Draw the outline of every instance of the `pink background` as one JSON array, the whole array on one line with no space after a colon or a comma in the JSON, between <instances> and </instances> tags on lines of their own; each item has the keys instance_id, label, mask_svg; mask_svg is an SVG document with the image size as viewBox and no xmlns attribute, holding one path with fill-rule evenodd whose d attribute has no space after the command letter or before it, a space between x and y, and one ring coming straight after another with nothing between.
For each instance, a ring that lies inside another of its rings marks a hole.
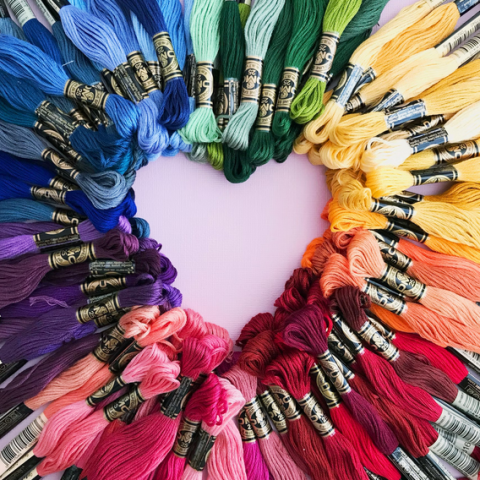
<instances>
[{"instance_id":1,"label":"pink background","mask_svg":"<svg viewBox=\"0 0 480 480\"><path fill-rule=\"evenodd\" d=\"M260 312L273 311L273 302L281 294L285 282L299 264L306 245L315 237L320 236L328 225L320 219L320 214L329 197L324 178L324 168L312 166L305 156L292 154L283 165L272 161L257 171L246 184L230 185L221 174L208 165L195 164L181 154L173 158L160 158L139 172L135 186L138 215L150 222L152 237L163 243L163 251L178 269L179 273L176 285L183 293L185 306L200 312L206 320L227 328L233 339L237 337L243 325L254 315ZM382 15L381 24L393 17L403 7L414 0L391 0ZM0 448L32 420L29 418L11 434L0 441ZM49 480L60 479L60 473L44 477Z\"/></svg>"}]
</instances>

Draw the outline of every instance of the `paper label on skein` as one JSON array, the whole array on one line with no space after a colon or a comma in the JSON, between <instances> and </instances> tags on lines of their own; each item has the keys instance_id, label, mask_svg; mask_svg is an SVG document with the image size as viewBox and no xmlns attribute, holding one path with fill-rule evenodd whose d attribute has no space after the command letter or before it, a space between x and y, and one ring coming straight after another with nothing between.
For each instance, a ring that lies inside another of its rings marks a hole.
<instances>
[{"instance_id":1,"label":"paper label on skein","mask_svg":"<svg viewBox=\"0 0 480 480\"><path fill-rule=\"evenodd\" d=\"M393 266L402 271L406 271L410 268L413 263L411 259L400 251L382 241L378 241L378 243L382 257L389 265Z\"/></svg>"},{"instance_id":2,"label":"paper label on skein","mask_svg":"<svg viewBox=\"0 0 480 480\"><path fill-rule=\"evenodd\" d=\"M480 420L480 402L476 399L459 390L457 395L452 405L454 407L463 412L470 417L473 417L476 421Z\"/></svg>"},{"instance_id":3,"label":"paper label on skein","mask_svg":"<svg viewBox=\"0 0 480 480\"><path fill-rule=\"evenodd\" d=\"M423 100L415 100L403 106L395 107L387 110L385 120L386 124L389 129L393 129L403 124L426 116L427 111L425 103Z\"/></svg>"},{"instance_id":4,"label":"paper label on skein","mask_svg":"<svg viewBox=\"0 0 480 480\"><path fill-rule=\"evenodd\" d=\"M365 107L365 104L360 94L356 94L358 95L355 95L346 103L345 108L345 113L347 114L356 112L360 110Z\"/></svg>"},{"instance_id":5,"label":"paper label on skein","mask_svg":"<svg viewBox=\"0 0 480 480\"><path fill-rule=\"evenodd\" d=\"M246 56L245 65L243 76L241 96L241 103L251 103L258 104L260 99L262 71L263 67L263 61L260 57L250 56Z\"/></svg>"},{"instance_id":6,"label":"paper label on skein","mask_svg":"<svg viewBox=\"0 0 480 480\"><path fill-rule=\"evenodd\" d=\"M209 435L205 430L201 429L195 439L194 445L191 450L188 460L190 467L197 471L203 471L206 465L209 456L213 448L214 444L216 440L216 436Z\"/></svg>"},{"instance_id":7,"label":"paper label on skein","mask_svg":"<svg viewBox=\"0 0 480 480\"><path fill-rule=\"evenodd\" d=\"M0 434L2 437L13 429L30 415L34 412L34 411L22 403L11 409L2 416L0 418Z\"/></svg>"},{"instance_id":8,"label":"paper label on skein","mask_svg":"<svg viewBox=\"0 0 480 480\"><path fill-rule=\"evenodd\" d=\"M480 355L476 353L461 349L455 348L447 348L465 363L470 367L479 373L480 373Z\"/></svg>"},{"instance_id":9,"label":"paper label on skein","mask_svg":"<svg viewBox=\"0 0 480 480\"><path fill-rule=\"evenodd\" d=\"M455 3L457 7L460 14L461 15L462 15L467 12L479 3L479 0L456 0Z\"/></svg>"},{"instance_id":10,"label":"paper label on skein","mask_svg":"<svg viewBox=\"0 0 480 480\"><path fill-rule=\"evenodd\" d=\"M353 65L349 63L341 77L339 82L332 95L331 100L335 101L338 105L344 108L346 104L352 95L363 73L363 67L357 64Z\"/></svg>"},{"instance_id":11,"label":"paper label on skein","mask_svg":"<svg viewBox=\"0 0 480 480\"><path fill-rule=\"evenodd\" d=\"M26 477L42 460L34 455L33 448L29 452L22 456L22 458L18 460L18 462L12 465L0 478L3 480L24 480Z\"/></svg>"},{"instance_id":12,"label":"paper label on skein","mask_svg":"<svg viewBox=\"0 0 480 480\"><path fill-rule=\"evenodd\" d=\"M65 201L66 191L53 189L54 188L38 187L34 186L30 188L30 193L33 199L43 202L56 205L65 205L66 203Z\"/></svg>"},{"instance_id":13,"label":"paper label on skein","mask_svg":"<svg viewBox=\"0 0 480 480\"><path fill-rule=\"evenodd\" d=\"M340 396L336 393L330 384L327 380L323 372L318 365L314 364L310 370L310 375L314 380L317 386L326 402L329 409L337 407L341 402Z\"/></svg>"},{"instance_id":14,"label":"paper label on skein","mask_svg":"<svg viewBox=\"0 0 480 480\"><path fill-rule=\"evenodd\" d=\"M192 98L195 97L196 81L196 58L194 54L189 54L186 58L183 73L183 77L187 88L187 92L188 96Z\"/></svg>"},{"instance_id":15,"label":"paper label on skein","mask_svg":"<svg viewBox=\"0 0 480 480\"><path fill-rule=\"evenodd\" d=\"M398 248L399 243L399 239L394 235L393 236L390 232L383 230L370 230L370 232L374 235L376 239L382 241L395 248Z\"/></svg>"},{"instance_id":16,"label":"paper label on skein","mask_svg":"<svg viewBox=\"0 0 480 480\"><path fill-rule=\"evenodd\" d=\"M361 328L359 331L359 333L362 338L373 350L381 354L387 361L392 362L396 361L400 355L398 350L393 344L383 337L380 331L375 328L368 320Z\"/></svg>"},{"instance_id":17,"label":"paper label on skein","mask_svg":"<svg viewBox=\"0 0 480 480\"><path fill-rule=\"evenodd\" d=\"M0 383L4 381L14 374L15 373L27 363L27 360L21 360L13 362L0 364Z\"/></svg>"},{"instance_id":18,"label":"paper label on skein","mask_svg":"<svg viewBox=\"0 0 480 480\"><path fill-rule=\"evenodd\" d=\"M132 391L122 396L110 404L106 406L103 410L105 419L109 422L111 422L121 417L125 414L134 409L138 408L138 406L146 401L141 394L139 388L135 387Z\"/></svg>"},{"instance_id":19,"label":"paper label on skein","mask_svg":"<svg viewBox=\"0 0 480 480\"><path fill-rule=\"evenodd\" d=\"M35 445L47 421L47 419L43 413L33 421L19 434L14 438L4 447L0 453L0 460L7 468L17 461Z\"/></svg>"},{"instance_id":20,"label":"paper label on skein","mask_svg":"<svg viewBox=\"0 0 480 480\"><path fill-rule=\"evenodd\" d=\"M262 405L257 396L249 402L245 406L245 410L253 430L257 439L269 438L268 437L272 431L272 428L270 424L267 416L263 409Z\"/></svg>"},{"instance_id":21,"label":"paper label on skein","mask_svg":"<svg viewBox=\"0 0 480 480\"><path fill-rule=\"evenodd\" d=\"M323 370L339 394L342 395L347 393L351 390L350 386L340 370L337 364L328 349L326 352L318 356L319 361Z\"/></svg>"},{"instance_id":22,"label":"paper label on skein","mask_svg":"<svg viewBox=\"0 0 480 480\"><path fill-rule=\"evenodd\" d=\"M458 385L463 391L472 397L478 400L480 400L480 386L477 382L475 378L470 374L468 374L468 376L463 380Z\"/></svg>"},{"instance_id":23,"label":"paper label on skein","mask_svg":"<svg viewBox=\"0 0 480 480\"><path fill-rule=\"evenodd\" d=\"M46 0L47 2L51 7L53 9L57 12L59 13L62 7L70 5L68 1L69 0Z\"/></svg>"},{"instance_id":24,"label":"paper label on skein","mask_svg":"<svg viewBox=\"0 0 480 480\"><path fill-rule=\"evenodd\" d=\"M69 115L63 112L54 105L47 101L43 101L35 111L35 113L39 119L49 125L57 131L62 138L69 139L77 127L78 125Z\"/></svg>"},{"instance_id":25,"label":"paper label on skein","mask_svg":"<svg viewBox=\"0 0 480 480\"><path fill-rule=\"evenodd\" d=\"M385 478L375 474L364 467L365 473L366 473L369 480L385 480Z\"/></svg>"},{"instance_id":26,"label":"paper label on skein","mask_svg":"<svg viewBox=\"0 0 480 480\"><path fill-rule=\"evenodd\" d=\"M90 407L94 407L104 400L106 398L112 394L119 391L127 384L121 376L117 376L112 380L91 395L85 400Z\"/></svg>"},{"instance_id":27,"label":"paper label on skein","mask_svg":"<svg viewBox=\"0 0 480 480\"><path fill-rule=\"evenodd\" d=\"M107 295L107 298L102 299L96 302L84 306L77 309L76 314L77 321L82 324L99 318L114 313L120 309L119 299L117 294Z\"/></svg>"},{"instance_id":28,"label":"paper label on skein","mask_svg":"<svg viewBox=\"0 0 480 480\"><path fill-rule=\"evenodd\" d=\"M115 292L123 289L127 287L126 281L126 277L108 277L110 278L92 279L90 278L80 285L80 289L84 295L90 297Z\"/></svg>"},{"instance_id":29,"label":"paper label on skein","mask_svg":"<svg viewBox=\"0 0 480 480\"><path fill-rule=\"evenodd\" d=\"M300 418L301 412L299 409L295 400L287 391L276 385L270 385L269 388L277 404L280 408L283 413L289 421L294 421Z\"/></svg>"},{"instance_id":30,"label":"paper label on skein","mask_svg":"<svg viewBox=\"0 0 480 480\"><path fill-rule=\"evenodd\" d=\"M92 122L91 122L90 118L87 117L86 113L79 108L74 108L68 112L68 115L79 125L81 125L88 129L93 130L94 127Z\"/></svg>"},{"instance_id":31,"label":"paper label on skein","mask_svg":"<svg viewBox=\"0 0 480 480\"><path fill-rule=\"evenodd\" d=\"M422 229L419 226L409 222L405 222L400 219L389 219L385 229L401 237L407 238L423 243L427 240L428 234Z\"/></svg>"},{"instance_id":32,"label":"paper label on skein","mask_svg":"<svg viewBox=\"0 0 480 480\"><path fill-rule=\"evenodd\" d=\"M427 116L423 119L414 122L408 126L403 125L393 130L397 131L401 130L407 133L409 138L411 137L425 132L445 122L445 117L442 115Z\"/></svg>"},{"instance_id":33,"label":"paper label on skein","mask_svg":"<svg viewBox=\"0 0 480 480\"><path fill-rule=\"evenodd\" d=\"M413 186L421 185L454 181L455 181L459 178L459 174L457 170L454 165L445 164L445 165L440 166L433 169L419 170L415 170L410 172L413 178Z\"/></svg>"},{"instance_id":34,"label":"paper label on skein","mask_svg":"<svg viewBox=\"0 0 480 480\"><path fill-rule=\"evenodd\" d=\"M407 307L406 302L399 296L394 295L391 293L381 289L378 287L370 283L367 283L364 289L364 293L368 294L370 297L372 302L398 315L400 315L406 311Z\"/></svg>"},{"instance_id":35,"label":"paper label on skein","mask_svg":"<svg viewBox=\"0 0 480 480\"><path fill-rule=\"evenodd\" d=\"M79 232L77 227L68 227L53 231L45 232L40 233L33 236L34 242L41 252L44 252L54 246L58 246L60 244L70 244L75 243L81 241Z\"/></svg>"},{"instance_id":36,"label":"paper label on skein","mask_svg":"<svg viewBox=\"0 0 480 480\"><path fill-rule=\"evenodd\" d=\"M382 197L379 199L395 203L400 203L413 205L414 204L420 202L424 200L424 196L423 195L412 192L406 190L398 194L393 196Z\"/></svg>"},{"instance_id":37,"label":"paper label on skein","mask_svg":"<svg viewBox=\"0 0 480 480\"><path fill-rule=\"evenodd\" d=\"M22 28L28 21L36 18L30 6L26 0L6 0L18 22Z\"/></svg>"},{"instance_id":38,"label":"paper label on skein","mask_svg":"<svg viewBox=\"0 0 480 480\"><path fill-rule=\"evenodd\" d=\"M116 374L120 373L129 362L133 358L143 349L137 342L133 342L133 343L123 350L111 363L109 369L112 373Z\"/></svg>"},{"instance_id":39,"label":"paper label on skein","mask_svg":"<svg viewBox=\"0 0 480 480\"><path fill-rule=\"evenodd\" d=\"M378 288L383 291L388 293L394 296L400 296L404 302L406 299L405 295L404 295L391 286L385 281L384 281L379 278L371 277L370 277L365 278L365 279L367 283L372 285Z\"/></svg>"},{"instance_id":40,"label":"paper label on skein","mask_svg":"<svg viewBox=\"0 0 480 480\"><path fill-rule=\"evenodd\" d=\"M57 190L63 190L66 192L68 191L79 190L78 186L66 180L60 176L56 176L51 179L49 183L49 187L50 187ZM57 173L59 173L58 170Z\"/></svg>"},{"instance_id":41,"label":"paper label on skein","mask_svg":"<svg viewBox=\"0 0 480 480\"><path fill-rule=\"evenodd\" d=\"M107 92L112 94L116 94L125 98L126 98L126 93L120 87L111 71L107 69L103 69L100 75L101 80Z\"/></svg>"},{"instance_id":42,"label":"paper label on skein","mask_svg":"<svg viewBox=\"0 0 480 480\"><path fill-rule=\"evenodd\" d=\"M433 453L429 452L426 456L415 458L416 462L423 471L431 478L437 480L456 480L441 464L437 457Z\"/></svg>"},{"instance_id":43,"label":"paper label on skein","mask_svg":"<svg viewBox=\"0 0 480 480\"><path fill-rule=\"evenodd\" d=\"M111 260L97 260L89 264L89 272L92 277L119 276L127 275L135 273L135 261L128 261L124 262Z\"/></svg>"},{"instance_id":44,"label":"paper label on skein","mask_svg":"<svg viewBox=\"0 0 480 480\"><path fill-rule=\"evenodd\" d=\"M447 55L464 42L480 28L480 14L478 13L474 16L458 29L455 31L435 47L440 53L441 57L445 57Z\"/></svg>"},{"instance_id":45,"label":"paper label on skein","mask_svg":"<svg viewBox=\"0 0 480 480\"><path fill-rule=\"evenodd\" d=\"M462 64L468 61L480 53L480 35L477 34L460 47L454 51L451 55L457 58L459 63Z\"/></svg>"},{"instance_id":46,"label":"paper label on skein","mask_svg":"<svg viewBox=\"0 0 480 480\"><path fill-rule=\"evenodd\" d=\"M126 62L118 66L117 66L113 72L114 77L120 87L124 92L127 98L133 102L138 103L142 101L143 99L148 97L148 95L142 87L136 77L134 72L129 64Z\"/></svg>"},{"instance_id":47,"label":"paper label on skein","mask_svg":"<svg viewBox=\"0 0 480 480\"><path fill-rule=\"evenodd\" d=\"M64 95L68 98L86 105L93 108L104 110L109 95L92 86L80 83L73 80L68 80L65 85L64 90Z\"/></svg>"},{"instance_id":48,"label":"paper label on skein","mask_svg":"<svg viewBox=\"0 0 480 480\"><path fill-rule=\"evenodd\" d=\"M460 160L464 160L479 156L480 155L480 151L475 141L467 141L465 142L448 145L442 147L436 148L433 150L435 162L435 165L439 165L445 163L452 163Z\"/></svg>"},{"instance_id":49,"label":"paper label on skein","mask_svg":"<svg viewBox=\"0 0 480 480\"><path fill-rule=\"evenodd\" d=\"M175 419L185 407L186 403L191 392L191 387L193 382L192 378L185 376L181 379L180 386L174 391L169 393L163 401L161 410L164 415L169 418Z\"/></svg>"},{"instance_id":50,"label":"paper label on skein","mask_svg":"<svg viewBox=\"0 0 480 480\"><path fill-rule=\"evenodd\" d=\"M297 91L298 84L300 76L300 73L298 69L294 67L290 67L284 69L281 80L278 93L278 97L276 105L276 111L281 112L289 112Z\"/></svg>"},{"instance_id":51,"label":"paper label on skein","mask_svg":"<svg viewBox=\"0 0 480 480\"><path fill-rule=\"evenodd\" d=\"M160 63L157 61L147 61L147 65L152 75L156 85L159 90L163 90L163 82Z\"/></svg>"},{"instance_id":52,"label":"paper label on skein","mask_svg":"<svg viewBox=\"0 0 480 480\"><path fill-rule=\"evenodd\" d=\"M404 451L399 447L390 455L387 456L393 464L408 480L430 480L420 469Z\"/></svg>"},{"instance_id":53,"label":"paper label on skein","mask_svg":"<svg viewBox=\"0 0 480 480\"><path fill-rule=\"evenodd\" d=\"M76 165L81 163L85 163L85 160L82 159L81 155L71 148L66 144L58 141L55 141L51 138L47 138L54 147L58 149L72 165ZM42 156L47 154L46 151L42 151ZM35 130L37 133L39 131Z\"/></svg>"},{"instance_id":54,"label":"paper label on skein","mask_svg":"<svg viewBox=\"0 0 480 480\"><path fill-rule=\"evenodd\" d=\"M187 418L184 418L177 433L175 444L173 448L173 452L177 457L182 458L186 458L188 454L189 449L200 426L201 422L197 421L193 421Z\"/></svg>"},{"instance_id":55,"label":"paper label on skein","mask_svg":"<svg viewBox=\"0 0 480 480\"><path fill-rule=\"evenodd\" d=\"M99 344L92 353L96 359L103 363L106 363L116 356L124 346L134 339L127 339L123 336L125 332L123 328L117 325L107 333L103 334Z\"/></svg>"},{"instance_id":56,"label":"paper label on skein","mask_svg":"<svg viewBox=\"0 0 480 480\"><path fill-rule=\"evenodd\" d=\"M355 360L354 356L348 349L344 343L338 338L336 334L332 331L328 338L328 345L331 350L339 355L348 365L352 364Z\"/></svg>"},{"instance_id":57,"label":"paper label on skein","mask_svg":"<svg viewBox=\"0 0 480 480\"><path fill-rule=\"evenodd\" d=\"M36 121L32 129L41 137L47 139L51 143L63 153L63 148L71 149L69 144L69 140L63 136L58 132L51 126L41 121Z\"/></svg>"},{"instance_id":58,"label":"paper label on skein","mask_svg":"<svg viewBox=\"0 0 480 480\"><path fill-rule=\"evenodd\" d=\"M80 172L72 166L70 162L57 152L52 149L47 149L42 152L42 159L46 162L50 163L67 178L75 182L77 181Z\"/></svg>"},{"instance_id":59,"label":"paper label on skein","mask_svg":"<svg viewBox=\"0 0 480 480\"><path fill-rule=\"evenodd\" d=\"M391 330L386 327L385 326L373 313L368 310L367 309L366 314L366 315L371 324L378 330L385 339L389 340L393 340L395 337L395 333Z\"/></svg>"},{"instance_id":60,"label":"paper label on skein","mask_svg":"<svg viewBox=\"0 0 480 480\"><path fill-rule=\"evenodd\" d=\"M62 476L61 480L78 480L83 470L77 466L73 465L66 470Z\"/></svg>"},{"instance_id":61,"label":"paper label on skein","mask_svg":"<svg viewBox=\"0 0 480 480\"><path fill-rule=\"evenodd\" d=\"M35 2L50 26L52 26L59 20L55 18L54 18L48 7L47 9L47 7L42 0L36 0Z\"/></svg>"},{"instance_id":62,"label":"paper label on skein","mask_svg":"<svg viewBox=\"0 0 480 480\"><path fill-rule=\"evenodd\" d=\"M50 267L52 270L70 266L76 264L82 263L95 258L95 253L93 243L90 242L77 246L66 247L49 254L48 262Z\"/></svg>"},{"instance_id":63,"label":"paper label on skein","mask_svg":"<svg viewBox=\"0 0 480 480\"><path fill-rule=\"evenodd\" d=\"M412 299L419 300L425 297L427 288L426 285L392 266L386 264L379 279L386 282L389 286Z\"/></svg>"},{"instance_id":64,"label":"paper label on skein","mask_svg":"<svg viewBox=\"0 0 480 480\"><path fill-rule=\"evenodd\" d=\"M66 226L75 226L80 224L81 218L73 212L66 210L59 209L55 209L52 214L52 221Z\"/></svg>"},{"instance_id":65,"label":"paper label on skein","mask_svg":"<svg viewBox=\"0 0 480 480\"><path fill-rule=\"evenodd\" d=\"M389 90L380 101L371 111L374 112L380 112L386 110L391 109L396 106L403 104L404 100L402 95L399 91L395 90Z\"/></svg>"},{"instance_id":66,"label":"paper label on skein","mask_svg":"<svg viewBox=\"0 0 480 480\"><path fill-rule=\"evenodd\" d=\"M153 37L153 43L156 51L157 57L160 63L162 71L162 76L165 84L176 78L182 78L182 73L180 69L170 37L168 32L160 32Z\"/></svg>"},{"instance_id":67,"label":"paper label on skein","mask_svg":"<svg viewBox=\"0 0 480 480\"><path fill-rule=\"evenodd\" d=\"M208 108L213 109L214 82L213 71L213 63L209 62L198 62L196 68L196 94L195 96L197 108Z\"/></svg>"},{"instance_id":68,"label":"paper label on skein","mask_svg":"<svg viewBox=\"0 0 480 480\"><path fill-rule=\"evenodd\" d=\"M127 59L137 78L140 82L144 90L148 93L159 89L148 65L141 52L139 51L135 51L127 55Z\"/></svg>"},{"instance_id":69,"label":"paper label on skein","mask_svg":"<svg viewBox=\"0 0 480 480\"><path fill-rule=\"evenodd\" d=\"M263 84L262 88L259 109L257 117L255 124L255 128L260 131L270 132L272 126L277 92L277 88L275 84Z\"/></svg>"},{"instance_id":70,"label":"paper label on skein","mask_svg":"<svg viewBox=\"0 0 480 480\"><path fill-rule=\"evenodd\" d=\"M430 148L448 143L448 133L445 128L439 127L434 129L423 134L417 135L408 139L408 143L412 151L412 154L418 153Z\"/></svg>"},{"instance_id":71,"label":"paper label on skein","mask_svg":"<svg viewBox=\"0 0 480 480\"><path fill-rule=\"evenodd\" d=\"M280 434L284 433L288 431L288 427L285 415L283 413L280 409L275 400L272 394L266 389L260 396L262 402L265 408L270 419L273 423L276 429Z\"/></svg>"},{"instance_id":72,"label":"paper label on skein","mask_svg":"<svg viewBox=\"0 0 480 480\"><path fill-rule=\"evenodd\" d=\"M228 78L224 80L223 91L223 114L226 118L223 118L223 127L225 128L228 123L229 119L234 115L237 110L239 106L239 93L240 89L239 80L232 78Z\"/></svg>"},{"instance_id":73,"label":"paper label on skein","mask_svg":"<svg viewBox=\"0 0 480 480\"><path fill-rule=\"evenodd\" d=\"M356 86L352 95L356 95L364 86L371 83L375 80L377 76L375 71L373 67L369 67L363 74L360 79Z\"/></svg>"},{"instance_id":74,"label":"paper label on skein","mask_svg":"<svg viewBox=\"0 0 480 480\"><path fill-rule=\"evenodd\" d=\"M334 326L339 333L345 338L355 356L363 352L364 348L359 338L353 331L345 322L338 313L332 311L331 317L334 323Z\"/></svg>"},{"instance_id":75,"label":"paper label on skein","mask_svg":"<svg viewBox=\"0 0 480 480\"><path fill-rule=\"evenodd\" d=\"M255 433L246 412L244 407L238 415L238 423L241 436L243 443L251 443L256 441Z\"/></svg>"},{"instance_id":76,"label":"paper label on skein","mask_svg":"<svg viewBox=\"0 0 480 480\"><path fill-rule=\"evenodd\" d=\"M461 437L457 435L447 431L441 428L435 424L432 425L438 433L442 437L450 443L452 444L458 449L464 452L465 454L470 455L474 452L475 446L473 443L469 442Z\"/></svg>"},{"instance_id":77,"label":"paper label on skein","mask_svg":"<svg viewBox=\"0 0 480 480\"><path fill-rule=\"evenodd\" d=\"M452 432L477 445L480 443L480 428L467 419L451 410L443 409L441 416L435 423L437 425L448 431Z\"/></svg>"},{"instance_id":78,"label":"paper label on skein","mask_svg":"<svg viewBox=\"0 0 480 480\"><path fill-rule=\"evenodd\" d=\"M316 398L310 393L306 395L300 400L298 402L303 411L314 427L319 433L321 437L328 437L335 434L335 429L329 418L325 414Z\"/></svg>"},{"instance_id":79,"label":"paper label on skein","mask_svg":"<svg viewBox=\"0 0 480 480\"><path fill-rule=\"evenodd\" d=\"M412 218L415 212L414 208L406 204L396 203L393 202L391 203L387 201L379 199L372 199L370 209L371 212L379 213L385 216L390 217L408 220Z\"/></svg>"},{"instance_id":80,"label":"paper label on skein","mask_svg":"<svg viewBox=\"0 0 480 480\"><path fill-rule=\"evenodd\" d=\"M477 477L480 470L480 465L478 462L462 451L458 449L441 435L439 435L435 443L429 447L430 451L434 453L468 477Z\"/></svg>"},{"instance_id":81,"label":"paper label on skein","mask_svg":"<svg viewBox=\"0 0 480 480\"><path fill-rule=\"evenodd\" d=\"M321 37L319 45L310 74L309 76L317 79L322 82L327 83L329 80L329 75L334 59L338 44L340 40L340 35L335 32L324 32Z\"/></svg>"}]
</instances>

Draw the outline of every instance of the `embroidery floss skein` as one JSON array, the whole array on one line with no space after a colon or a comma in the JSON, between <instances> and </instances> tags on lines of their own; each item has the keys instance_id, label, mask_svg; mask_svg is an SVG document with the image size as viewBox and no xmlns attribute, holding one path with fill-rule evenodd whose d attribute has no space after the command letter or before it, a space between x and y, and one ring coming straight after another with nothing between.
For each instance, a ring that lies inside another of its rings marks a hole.
<instances>
[{"instance_id":1,"label":"embroidery floss skein","mask_svg":"<svg viewBox=\"0 0 480 480\"><path fill-rule=\"evenodd\" d=\"M242 85L241 103L237 111L230 120L222 136L222 141L232 148L238 150L247 150L249 143L249 135L258 113L262 78L263 63L274 28L285 3L285 0L276 1L266 0L258 0L254 5L245 27L246 56L244 77Z\"/></svg>"},{"instance_id":2,"label":"embroidery floss skein","mask_svg":"<svg viewBox=\"0 0 480 480\"><path fill-rule=\"evenodd\" d=\"M20 27L15 23L11 17L10 13L7 8L6 3L2 0L0 7L0 33L13 36L26 41L25 35Z\"/></svg>"}]
</instances>

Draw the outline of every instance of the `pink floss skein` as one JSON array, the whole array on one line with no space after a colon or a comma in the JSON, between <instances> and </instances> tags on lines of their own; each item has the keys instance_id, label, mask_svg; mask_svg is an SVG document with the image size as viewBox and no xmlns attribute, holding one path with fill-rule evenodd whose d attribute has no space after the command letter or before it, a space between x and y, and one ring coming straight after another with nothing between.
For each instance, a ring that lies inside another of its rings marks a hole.
<instances>
[{"instance_id":1,"label":"pink floss skein","mask_svg":"<svg viewBox=\"0 0 480 480\"><path fill-rule=\"evenodd\" d=\"M198 434L202 440L198 441L198 445L207 445L207 448L202 451L197 450L191 453L188 463L181 480L201 480L203 475L202 471L208 458L209 471L213 460L212 456L208 457L209 452L214 445L215 440L229 423L232 418L237 415L244 404L245 400L241 392L237 389L227 380L219 378L220 383L225 392L227 404L227 409L222 422L212 425L202 422L201 428ZM227 447L215 457L216 464L213 468L217 471L226 472L234 469L228 466L233 462L238 462L238 458L231 457L233 452L229 451L228 446L222 443L222 446ZM222 476L223 479L232 478L227 476Z\"/></svg>"},{"instance_id":2,"label":"pink floss skein","mask_svg":"<svg viewBox=\"0 0 480 480\"><path fill-rule=\"evenodd\" d=\"M202 316L198 313L191 309L185 309L184 311L186 315L186 322L183 328L178 331L177 334L172 337L172 343L177 349L181 350L181 346L184 340L189 337L201 338L208 333L206 325L204 320Z\"/></svg>"},{"instance_id":3,"label":"pink floss skein","mask_svg":"<svg viewBox=\"0 0 480 480\"><path fill-rule=\"evenodd\" d=\"M133 475L137 478L142 478L155 469L163 461L174 444L180 421L180 407L191 383L197 379L202 372L210 372L224 359L228 351L228 344L223 340L210 334L199 339L192 337L186 338L183 344L182 363L182 386L175 394L164 400L161 412L150 415L127 426L108 438L106 442L99 447L92 461L92 469L88 471L88 480L130 480Z\"/></svg>"},{"instance_id":4,"label":"pink floss skein","mask_svg":"<svg viewBox=\"0 0 480 480\"><path fill-rule=\"evenodd\" d=\"M245 372L236 365L222 376L226 378L237 388L240 390L246 399L250 399L245 406L246 413L257 439L261 452L269 470L275 480L305 480L306 476L299 468L292 459L285 447L277 432L271 429L268 417L262 406L261 400L256 396L257 384L257 379ZM244 446L246 447L253 444L248 443ZM245 455L248 450L245 448Z\"/></svg>"},{"instance_id":5,"label":"pink floss skein","mask_svg":"<svg viewBox=\"0 0 480 480\"><path fill-rule=\"evenodd\" d=\"M180 372L180 362L171 362L166 355L161 355L158 363L154 364L149 370L141 384L128 394L100 411L96 412L76 425L64 435L63 439L54 452L44 459L37 469L39 474L43 476L65 468L75 463L84 453L96 435L107 427L109 423L123 414L126 406L135 406L144 400L161 393L165 393L175 390L181 383L176 379Z\"/></svg>"},{"instance_id":6,"label":"pink floss skein","mask_svg":"<svg viewBox=\"0 0 480 480\"><path fill-rule=\"evenodd\" d=\"M80 401L66 407L57 412L46 424L39 438L35 451L35 455L40 458L48 456L55 449L65 434L74 429L76 424L91 415L95 409L97 404L104 398L119 389L124 385L142 381L151 367L157 364L164 362L164 353L154 344L145 349L132 359L123 372L106 385L85 400Z\"/></svg>"}]
</instances>

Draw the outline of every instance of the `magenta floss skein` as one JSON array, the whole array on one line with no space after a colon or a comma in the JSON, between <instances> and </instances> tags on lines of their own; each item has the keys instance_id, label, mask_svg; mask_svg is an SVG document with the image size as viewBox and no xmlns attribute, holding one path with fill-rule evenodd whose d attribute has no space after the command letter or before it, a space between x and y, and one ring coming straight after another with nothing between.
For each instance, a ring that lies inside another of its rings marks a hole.
<instances>
[{"instance_id":1,"label":"magenta floss skein","mask_svg":"<svg viewBox=\"0 0 480 480\"><path fill-rule=\"evenodd\" d=\"M152 38L155 46L158 58L162 68L162 74L164 85L164 102L160 111L160 121L164 126L170 130L176 130L185 126L188 121L190 113L187 90L182 76L165 21L162 11L156 0L119 0L118 3L123 9L132 11Z\"/></svg>"},{"instance_id":2,"label":"magenta floss skein","mask_svg":"<svg viewBox=\"0 0 480 480\"><path fill-rule=\"evenodd\" d=\"M30 296L37 287L42 279L50 270L67 267L72 264L102 258L124 261L138 249L138 240L132 235L122 233L114 230L103 237L92 242L46 254L35 255L18 261L5 261L0 264L0 309Z\"/></svg>"}]
</instances>

